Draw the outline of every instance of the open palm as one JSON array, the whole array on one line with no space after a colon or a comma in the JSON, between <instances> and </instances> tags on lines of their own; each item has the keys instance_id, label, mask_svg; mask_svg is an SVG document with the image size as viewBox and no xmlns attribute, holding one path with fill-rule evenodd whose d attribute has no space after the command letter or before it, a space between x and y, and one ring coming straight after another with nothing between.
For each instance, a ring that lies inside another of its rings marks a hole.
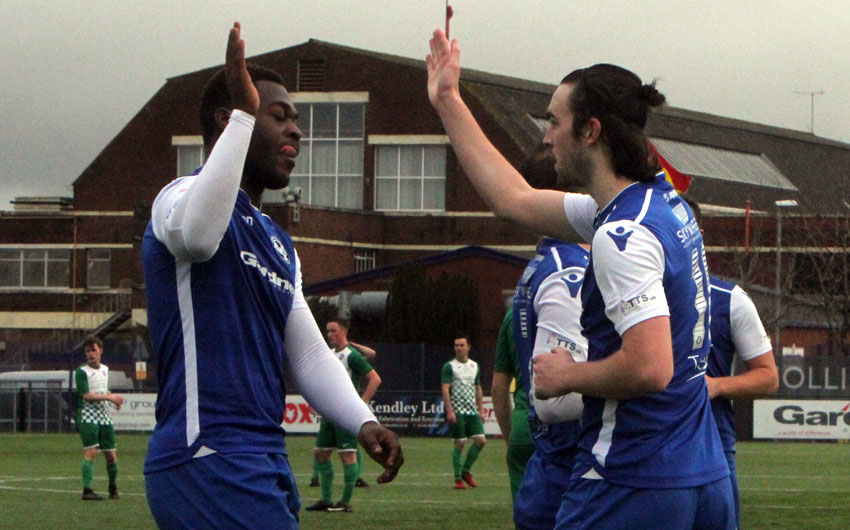
<instances>
[{"instance_id":1,"label":"open palm","mask_svg":"<svg viewBox=\"0 0 850 530\"><path fill-rule=\"evenodd\" d=\"M435 107L444 99L460 92L458 87L460 72L460 50L456 39L449 43L442 30L434 30L430 43L431 52L426 58L428 74L428 91L429 99Z\"/></svg>"},{"instance_id":2,"label":"open palm","mask_svg":"<svg viewBox=\"0 0 850 530\"><path fill-rule=\"evenodd\" d=\"M245 53L245 44L241 37L241 25L236 21L229 33L225 67L227 84L233 107L253 115L257 114L259 107L259 95L246 68Z\"/></svg>"}]
</instances>

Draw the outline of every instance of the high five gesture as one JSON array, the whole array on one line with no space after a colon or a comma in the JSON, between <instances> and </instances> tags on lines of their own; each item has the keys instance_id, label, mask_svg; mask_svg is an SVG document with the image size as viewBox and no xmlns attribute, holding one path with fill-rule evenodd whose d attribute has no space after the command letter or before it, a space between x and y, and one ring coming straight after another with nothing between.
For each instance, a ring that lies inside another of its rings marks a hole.
<instances>
[{"instance_id":1,"label":"high five gesture","mask_svg":"<svg viewBox=\"0 0 850 530\"><path fill-rule=\"evenodd\" d=\"M241 110L252 115L256 115L259 109L260 99L256 88L246 68L245 53L245 44L241 37L241 26L239 22L235 22L229 33L226 55L226 62L225 66L227 85L234 108Z\"/></svg>"},{"instance_id":2,"label":"high five gesture","mask_svg":"<svg viewBox=\"0 0 850 530\"><path fill-rule=\"evenodd\" d=\"M449 42L442 30L434 30L433 36L430 40L430 46L431 52L426 58L428 74L428 93L431 104L440 112L439 104L453 97L459 97L460 57L460 49L456 39Z\"/></svg>"}]
</instances>

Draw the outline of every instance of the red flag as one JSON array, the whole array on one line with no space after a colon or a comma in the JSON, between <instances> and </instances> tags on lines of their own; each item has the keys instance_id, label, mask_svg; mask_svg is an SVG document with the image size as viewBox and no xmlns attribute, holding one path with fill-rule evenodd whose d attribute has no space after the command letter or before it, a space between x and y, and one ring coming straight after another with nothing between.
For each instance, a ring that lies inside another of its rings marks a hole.
<instances>
[{"instance_id":1,"label":"red flag","mask_svg":"<svg viewBox=\"0 0 850 530\"><path fill-rule=\"evenodd\" d=\"M453 10L451 6L447 4L446 7L446 28L445 35L446 33L446 38L449 39L449 28L450 24L449 23L450 19L453 15Z\"/></svg>"},{"instance_id":2,"label":"red flag","mask_svg":"<svg viewBox=\"0 0 850 530\"><path fill-rule=\"evenodd\" d=\"M654 145L650 141L650 148L656 156L665 174L665 180L672 185L679 194L686 193L691 183L691 177L680 172L667 161L660 153Z\"/></svg>"}]
</instances>

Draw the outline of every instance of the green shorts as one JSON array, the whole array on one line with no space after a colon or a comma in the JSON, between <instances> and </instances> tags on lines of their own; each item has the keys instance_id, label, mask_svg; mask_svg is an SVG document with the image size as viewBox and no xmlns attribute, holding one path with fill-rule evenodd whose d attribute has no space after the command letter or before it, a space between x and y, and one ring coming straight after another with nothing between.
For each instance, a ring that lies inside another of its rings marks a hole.
<instances>
[{"instance_id":1,"label":"green shorts","mask_svg":"<svg viewBox=\"0 0 850 530\"><path fill-rule=\"evenodd\" d=\"M83 448L86 449L97 447L102 451L112 451L116 450L115 432L113 425L101 425L89 423L78 423L78 431L82 440Z\"/></svg>"},{"instance_id":2,"label":"green shorts","mask_svg":"<svg viewBox=\"0 0 850 530\"><path fill-rule=\"evenodd\" d=\"M475 436L484 436L484 427L481 418L478 414L457 414L456 417L457 420L455 424L450 425L450 430L453 440L460 440Z\"/></svg>"},{"instance_id":3,"label":"green shorts","mask_svg":"<svg viewBox=\"0 0 850 530\"><path fill-rule=\"evenodd\" d=\"M336 426L330 422L323 419L321 419L315 446L318 449L330 450L335 448L339 451L356 451L358 446L357 438L346 431Z\"/></svg>"}]
</instances>

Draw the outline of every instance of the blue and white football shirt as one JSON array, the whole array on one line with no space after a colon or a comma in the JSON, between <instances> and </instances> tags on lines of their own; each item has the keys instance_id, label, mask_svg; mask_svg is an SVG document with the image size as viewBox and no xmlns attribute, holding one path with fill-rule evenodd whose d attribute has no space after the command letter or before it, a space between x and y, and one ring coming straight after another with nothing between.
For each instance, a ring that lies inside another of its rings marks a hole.
<instances>
[{"instance_id":1,"label":"blue and white football shirt","mask_svg":"<svg viewBox=\"0 0 850 530\"><path fill-rule=\"evenodd\" d=\"M586 341L582 335L580 322L581 308L580 290L588 260L588 252L577 244L561 242L550 238L544 238L538 247L536 256L530 261L517 285L513 303L514 336L519 355L519 361L524 388L520 390L528 393L530 431L537 451L548 458L557 457L575 448L579 430L578 421L545 422L541 418L535 405L541 403L534 398L532 360L535 353L535 343L545 343L547 352L556 347L564 347L578 360L586 360ZM543 306L551 307L553 318L537 319Z\"/></svg>"},{"instance_id":2,"label":"blue and white football shirt","mask_svg":"<svg viewBox=\"0 0 850 530\"><path fill-rule=\"evenodd\" d=\"M154 205L154 220L148 224L142 243L142 254L147 292L149 329L157 359L159 393L156 408L157 423L149 444L144 472L150 473L181 464L210 452L285 453L284 431L281 426L285 406L284 365L285 357L284 332L297 290L301 289L300 269L290 237L283 229L253 207L247 194L240 190L226 231L215 254L207 261L194 263L175 258L161 241L157 222L193 181L195 177L182 177L163 188Z\"/></svg>"},{"instance_id":3,"label":"blue and white football shirt","mask_svg":"<svg viewBox=\"0 0 850 530\"><path fill-rule=\"evenodd\" d=\"M735 354L743 361L747 361L764 354L772 354L772 346L754 305L744 290L738 286L710 276L711 322L711 353L709 357L707 375L711 377L731 377ZM733 453L736 438L731 400L724 397L717 397L710 402L724 450Z\"/></svg>"},{"instance_id":4,"label":"blue and white football shirt","mask_svg":"<svg viewBox=\"0 0 850 530\"><path fill-rule=\"evenodd\" d=\"M669 316L672 337L674 372L672 379L664 391L626 400L604 399L585 395L580 444L575 473L581 476L591 471L613 484L638 488L681 488L706 484L728 476L729 472L711 412L704 378L709 350L709 297L707 268L701 234L690 210L669 184L659 179L651 184L635 183L624 189L596 217L590 264L585 276L582 292L583 306L582 324L588 341L588 361L606 358L622 348L621 336L633 325L656 316Z\"/></svg>"}]
</instances>

